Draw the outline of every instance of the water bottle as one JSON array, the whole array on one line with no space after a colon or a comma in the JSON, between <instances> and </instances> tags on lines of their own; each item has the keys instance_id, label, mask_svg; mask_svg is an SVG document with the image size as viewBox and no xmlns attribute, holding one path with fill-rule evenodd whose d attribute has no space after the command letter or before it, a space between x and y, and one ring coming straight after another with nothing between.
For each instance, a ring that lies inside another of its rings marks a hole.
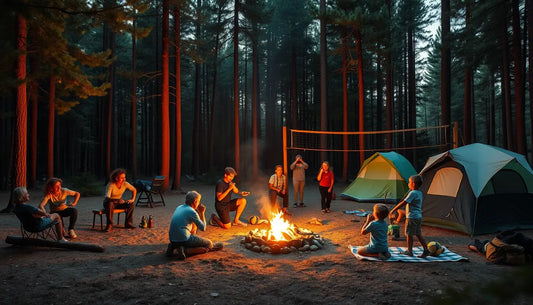
<instances>
[{"instance_id":1,"label":"water bottle","mask_svg":"<svg viewBox=\"0 0 533 305\"><path fill-rule=\"evenodd\" d=\"M148 226L148 228L152 228L153 226L153 219L152 215L149 215Z\"/></svg>"},{"instance_id":2,"label":"water bottle","mask_svg":"<svg viewBox=\"0 0 533 305\"><path fill-rule=\"evenodd\" d=\"M147 221L145 216L142 216L140 225L139 226L139 227L144 228L148 227L147 226Z\"/></svg>"}]
</instances>

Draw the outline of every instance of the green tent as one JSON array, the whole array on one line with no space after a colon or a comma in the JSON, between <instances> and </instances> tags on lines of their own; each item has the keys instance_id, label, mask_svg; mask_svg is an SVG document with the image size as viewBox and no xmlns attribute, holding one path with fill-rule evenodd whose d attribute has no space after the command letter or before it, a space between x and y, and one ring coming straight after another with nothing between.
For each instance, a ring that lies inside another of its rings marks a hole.
<instances>
[{"instance_id":1,"label":"green tent","mask_svg":"<svg viewBox=\"0 0 533 305\"><path fill-rule=\"evenodd\" d=\"M392 203L399 202L408 190L408 180L410 176L417 174L416 170L408 160L400 154L392 152L380 152L376 153L364 161L358 174L356 179L342 192L341 196L347 198L353 199L360 202L385 202Z\"/></svg>"}]
</instances>

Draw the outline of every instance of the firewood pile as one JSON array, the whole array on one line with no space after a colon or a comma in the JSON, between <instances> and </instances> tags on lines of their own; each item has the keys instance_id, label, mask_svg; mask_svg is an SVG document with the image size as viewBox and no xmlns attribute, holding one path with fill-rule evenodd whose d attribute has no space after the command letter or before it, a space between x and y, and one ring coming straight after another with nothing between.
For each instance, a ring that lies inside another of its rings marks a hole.
<instances>
[{"instance_id":1,"label":"firewood pile","mask_svg":"<svg viewBox=\"0 0 533 305\"><path fill-rule=\"evenodd\" d=\"M248 235L244 236L241 241L245 248L255 252L260 252L274 254L285 254L298 251L304 252L307 251L315 251L323 248L325 243L324 239L320 236L304 228L293 227L288 229L282 233L284 238L283 240L276 240L273 236L271 230L261 229L256 229L249 231Z\"/></svg>"}]
</instances>

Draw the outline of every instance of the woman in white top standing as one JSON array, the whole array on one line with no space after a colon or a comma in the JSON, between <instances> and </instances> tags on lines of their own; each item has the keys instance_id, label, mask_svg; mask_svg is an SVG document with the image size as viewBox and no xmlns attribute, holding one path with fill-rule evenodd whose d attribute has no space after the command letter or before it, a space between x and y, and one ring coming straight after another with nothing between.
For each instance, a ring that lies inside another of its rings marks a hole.
<instances>
[{"instance_id":1,"label":"woman in white top standing","mask_svg":"<svg viewBox=\"0 0 533 305\"><path fill-rule=\"evenodd\" d=\"M44 197L39 206L39 210L46 213L45 205L50 202L50 213L56 213L62 217L69 217L68 235L63 232L64 235L73 239L77 237L77 236L74 230L77 219L78 213L77 209L75 207L80 199L80 193L66 188L62 187L62 179L53 177L47 180L44 190ZM75 198L72 202L66 200L69 195Z\"/></svg>"},{"instance_id":2,"label":"woman in white top standing","mask_svg":"<svg viewBox=\"0 0 533 305\"><path fill-rule=\"evenodd\" d=\"M308 163L304 162L302 156L297 154L295 160L290 166L290 168L293 172L293 177L294 199L294 207L306 207L303 201L303 197L305 182L305 170L308 169ZM297 200L299 196L299 201Z\"/></svg>"},{"instance_id":3,"label":"woman in white top standing","mask_svg":"<svg viewBox=\"0 0 533 305\"><path fill-rule=\"evenodd\" d=\"M114 209L126 209L126 218L125 227L127 228L134 229L133 222L133 212L135 207L134 202L137 194L136 188L126 181L126 170L119 168L113 171L110 176L110 181L106 187L106 197L103 204L106 211L107 221L106 232L111 231L113 226L113 219ZM127 200L122 199L122 196L127 189L130 190L132 194L131 199Z\"/></svg>"}]
</instances>

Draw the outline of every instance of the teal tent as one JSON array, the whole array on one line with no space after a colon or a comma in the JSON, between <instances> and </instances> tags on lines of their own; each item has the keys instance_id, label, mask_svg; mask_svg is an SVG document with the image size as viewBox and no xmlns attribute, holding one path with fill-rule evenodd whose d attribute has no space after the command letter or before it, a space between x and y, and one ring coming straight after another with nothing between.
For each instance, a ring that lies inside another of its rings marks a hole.
<instances>
[{"instance_id":1,"label":"teal tent","mask_svg":"<svg viewBox=\"0 0 533 305\"><path fill-rule=\"evenodd\" d=\"M479 143L475 143L450 150L428 158L425 166L420 173L423 181L420 190L423 194L422 216L424 224L456 230L473 235L493 233L504 230L519 229L533 229L533 171L524 156L501 148Z\"/></svg>"},{"instance_id":2,"label":"teal tent","mask_svg":"<svg viewBox=\"0 0 533 305\"><path fill-rule=\"evenodd\" d=\"M364 161L358 174L356 179L341 193L342 197L353 199L360 202L383 202L392 203L399 202L408 190L408 180L410 176L417 174L416 170L408 160L400 154L392 152L380 152L376 153Z\"/></svg>"}]
</instances>

